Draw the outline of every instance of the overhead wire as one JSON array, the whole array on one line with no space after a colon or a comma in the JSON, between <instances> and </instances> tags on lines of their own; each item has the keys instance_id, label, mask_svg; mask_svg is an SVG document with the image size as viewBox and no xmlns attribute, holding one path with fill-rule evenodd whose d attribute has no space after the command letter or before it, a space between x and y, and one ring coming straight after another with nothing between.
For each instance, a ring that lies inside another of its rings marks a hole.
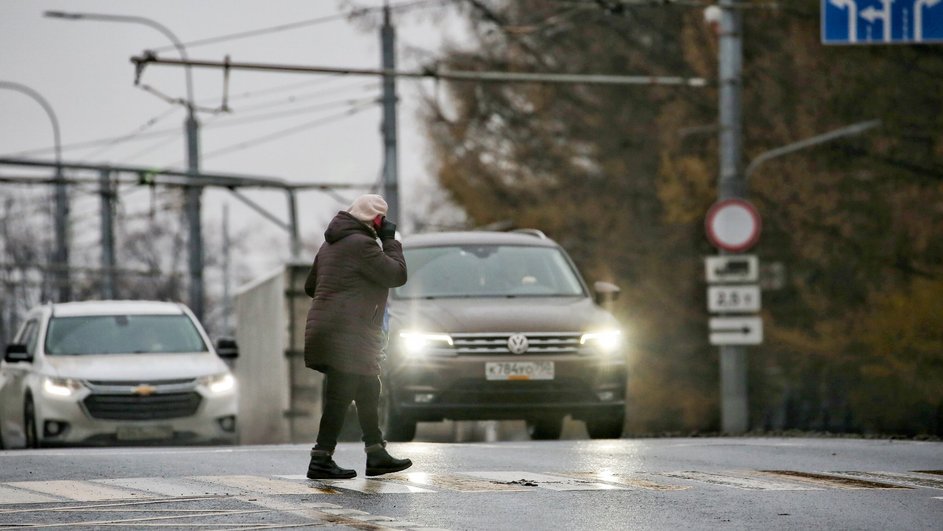
<instances>
[{"instance_id":1,"label":"overhead wire","mask_svg":"<svg viewBox=\"0 0 943 531\"><path fill-rule=\"evenodd\" d=\"M357 8L348 13L343 13L318 17L290 23L221 35L214 37L205 38L183 43L182 46L186 48L193 48L213 44L291 30L319 24L341 20L364 15L374 11L380 11L385 7L373 7ZM389 8L394 11L412 8L423 4L438 3L443 3L443 0L415 0L413 1L390 5ZM169 45L155 48L150 51L156 52L169 51L175 49L175 45Z\"/></svg>"}]
</instances>

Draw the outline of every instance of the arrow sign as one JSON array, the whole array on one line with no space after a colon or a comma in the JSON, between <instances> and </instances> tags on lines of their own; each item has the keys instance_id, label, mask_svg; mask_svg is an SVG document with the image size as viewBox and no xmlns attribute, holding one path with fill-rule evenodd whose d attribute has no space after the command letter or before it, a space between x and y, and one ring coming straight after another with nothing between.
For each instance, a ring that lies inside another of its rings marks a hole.
<instances>
[{"instance_id":1,"label":"arrow sign","mask_svg":"<svg viewBox=\"0 0 943 531\"><path fill-rule=\"evenodd\" d=\"M758 317L722 317L709 319L709 326L710 330L709 341L711 345L754 345L762 343L763 337L762 319Z\"/></svg>"},{"instance_id":2,"label":"arrow sign","mask_svg":"<svg viewBox=\"0 0 943 531\"><path fill-rule=\"evenodd\" d=\"M826 44L876 44L899 43L943 43L943 1L939 0L821 0L821 30L822 42Z\"/></svg>"}]
</instances>

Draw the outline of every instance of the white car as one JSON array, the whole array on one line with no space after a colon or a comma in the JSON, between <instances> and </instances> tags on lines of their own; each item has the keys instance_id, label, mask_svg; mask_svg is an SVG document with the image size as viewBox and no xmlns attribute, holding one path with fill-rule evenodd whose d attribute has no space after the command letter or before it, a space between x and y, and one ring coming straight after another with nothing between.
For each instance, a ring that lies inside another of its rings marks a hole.
<instances>
[{"instance_id":1,"label":"white car","mask_svg":"<svg viewBox=\"0 0 943 531\"><path fill-rule=\"evenodd\" d=\"M31 310L6 351L0 367L0 443L4 447L32 447L75 444L170 443L211 443L234 444L237 440L237 384L222 357L233 358L239 355L234 341L221 339L215 349L201 325L186 306L177 303L142 301L96 301L49 304Z\"/></svg>"}]
</instances>

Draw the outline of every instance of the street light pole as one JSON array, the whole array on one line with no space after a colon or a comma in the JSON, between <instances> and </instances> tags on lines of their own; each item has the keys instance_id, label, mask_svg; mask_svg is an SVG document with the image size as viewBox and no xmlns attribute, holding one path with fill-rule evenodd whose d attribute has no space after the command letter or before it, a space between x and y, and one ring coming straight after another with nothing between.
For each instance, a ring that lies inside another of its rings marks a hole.
<instances>
[{"instance_id":1,"label":"street light pole","mask_svg":"<svg viewBox=\"0 0 943 531\"><path fill-rule=\"evenodd\" d=\"M55 290L58 294L58 301L65 302L71 300L71 290L68 229L69 201L67 189L62 171L61 146L61 140L59 122L51 106L42 95L29 87L15 82L0 81L0 89L7 89L17 91L26 95L38 102L50 118L53 130L56 166L55 171L55 190L54 194L55 212L54 219L55 249L53 255L53 278L55 278Z\"/></svg>"},{"instance_id":2,"label":"street light pole","mask_svg":"<svg viewBox=\"0 0 943 531\"><path fill-rule=\"evenodd\" d=\"M203 247L202 242L201 209L202 186L192 186L185 189L185 209L188 222L188 232L189 306L198 319L202 320L204 313ZM170 40L184 61L189 61L184 44L165 26L147 17L90 13L70 13L58 11L45 11L46 17L70 20L91 20L111 22L142 24L159 31ZM187 152L188 170L192 178L200 173L199 124L195 115L195 103L191 69L188 65L185 70L187 97L184 103L188 111L184 126L187 143Z\"/></svg>"}]
</instances>

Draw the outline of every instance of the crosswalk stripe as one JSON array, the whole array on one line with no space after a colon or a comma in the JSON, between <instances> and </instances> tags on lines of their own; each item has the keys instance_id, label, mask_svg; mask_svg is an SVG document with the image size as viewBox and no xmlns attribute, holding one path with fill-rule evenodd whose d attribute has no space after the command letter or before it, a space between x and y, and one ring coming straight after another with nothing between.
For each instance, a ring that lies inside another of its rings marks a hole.
<instances>
[{"instance_id":1,"label":"crosswalk stripe","mask_svg":"<svg viewBox=\"0 0 943 531\"><path fill-rule=\"evenodd\" d=\"M188 480L184 478L173 478L142 477L138 478L102 479L92 481L115 488L132 489L163 496L173 497L224 496L228 494L231 489L220 486Z\"/></svg>"},{"instance_id":2,"label":"crosswalk stripe","mask_svg":"<svg viewBox=\"0 0 943 531\"><path fill-rule=\"evenodd\" d=\"M645 478L640 474L626 475L603 471L600 472L555 473L563 476L586 480L620 484L634 490L671 491L682 490L686 490L691 487L687 486L673 485L655 482Z\"/></svg>"},{"instance_id":3,"label":"crosswalk stripe","mask_svg":"<svg viewBox=\"0 0 943 531\"><path fill-rule=\"evenodd\" d=\"M429 493L434 491L416 486L399 484L377 479L360 478L333 480L308 480L305 476L299 475L297 476L280 476L278 477L289 479L302 480L316 484L323 484L329 487L358 491L367 494L393 494L416 493Z\"/></svg>"},{"instance_id":4,"label":"crosswalk stripe","mask_svg":"<svg viewBox=\"0 0 943 531\"><path fill-rule=\"evenodd\" d=\"M520 471L489 471L485 472L463 472L462 474L494 481L499 484L518 485L526 487L534 487L557 491L590 490L627 490L622 487L614 485L571 478L562 476Z\"/></svg>"},{"instance_id":5,"label":"crosswalk stripe","mask_svg":"<svg viewBox=\"0 0 943 531\"><path fill-rule=\"evenodd\" d=\"M266 495L279 494L335 494L333 490L324 488L312 483L300 483L296 482L257 476L197 476L187 478L197 481L226 486L250 493L257 493Z\"/></svg>"},{"instance_id":6,"label":"crosswalk stripe","mask_svg":"<svg viewBox=\"0 0 943 531\"><path fill-rule=\"evenodd\" d=\"M939 489L943 489L943 480L935 478L930 478L906 474L887 472L866 472L844 471L837 471L832 473L875 481L888 481L914 487L921 487Z\"/></svg>"},{"instance_id":7,"label":"crosswalk stripe","mask_svg":"<svg viewBox=\"0 0 943 531\"><path fill-rule=\"evenodd\" d=\"M146 493L113 488L89 481L58 480L50 481L31 481L6 483L8 486L25 489L76 501L96 501L141 498L148 497Z\"/></svg>"},{"instance_id":8,"label":"crosswalk stripe","mask_svg":"<svg viewBox=\"0 0 943 531\"><path fill-rule=\"evenodd\" d=\"M820 488L796 483L790 483L729 473L715 472L676 471L678 472L663 472L657 473L663 476L697 481L714 485L724 486L747 490L775 490L782 491L821 490Z\"/></svg>"},{"instance_id":9,"label":"crosswalk stripe","mask_svg":"<svg viewBox=\"0 0 943 531\"><path fill-rule=\"evenodd\" d=\"M45 503L58 501L62 501L61 499L48 496L31 491L0 485L0 504L15 504L38 503Z\"/></svg>"},{"instance_id":10,"label":"crosswalk stripe","mask_svg":"<svg viewBox=\"0 0 943 531\"><path fill-rule=\"evenodd\" d=\"M903 486L881 482L837 476L827 474L796 471L780 470L763 470L758 473L796 481L821 487L850 490L867 489L903 489L910 488Z\"/></svg>"},{"instance_id":11,"label":"crosswalk stripe","mask_svg":"<svg viewBox=\"0 0 943 531\"><path fill-rule=\"evenodd\" d=\"M415 472L384 477L383 481L405 482L450 490L457 492L484 492L507 491L525 491L533 488L516 484L499 483L492 480L485 480L468 477L456 474L449 475Z\"/></svg>"}]
</instances>

